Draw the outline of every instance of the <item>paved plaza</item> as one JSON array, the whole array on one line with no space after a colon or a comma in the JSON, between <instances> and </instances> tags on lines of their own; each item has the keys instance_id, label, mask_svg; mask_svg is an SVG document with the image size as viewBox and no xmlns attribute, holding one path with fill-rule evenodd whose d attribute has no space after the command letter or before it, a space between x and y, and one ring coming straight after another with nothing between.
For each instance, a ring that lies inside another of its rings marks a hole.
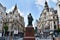
<instances>
[{"instance_id":1,"label":"paved plaza","mask_svg":"<svg viewBox=\"0 0 60 40\"><path fill-rule=\"evenodd\" d=\"M52 38L46 38L48 39L43 38L35 37L35 40L52 40ZM23 37L12 37L12 39L11 40L23 40ZM10 40L10 38L9 36L5 37L1 37L0 40Z\"/></svg>"}]
</instances>

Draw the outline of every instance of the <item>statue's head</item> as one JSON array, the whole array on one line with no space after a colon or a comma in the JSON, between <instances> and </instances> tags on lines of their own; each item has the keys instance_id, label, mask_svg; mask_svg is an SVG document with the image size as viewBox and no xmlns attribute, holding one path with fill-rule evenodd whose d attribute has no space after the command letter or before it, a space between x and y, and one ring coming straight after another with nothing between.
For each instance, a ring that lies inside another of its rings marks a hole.
<instances>
[{"instance_id":1,"label":"statue's head","mask_svg":"<svg viewBox=\"0 0 60 40\"><path fill-rule=\"evenodd\" d=\"M31 15L31 13L28 14Z\"/></svg>"}]
</instances>

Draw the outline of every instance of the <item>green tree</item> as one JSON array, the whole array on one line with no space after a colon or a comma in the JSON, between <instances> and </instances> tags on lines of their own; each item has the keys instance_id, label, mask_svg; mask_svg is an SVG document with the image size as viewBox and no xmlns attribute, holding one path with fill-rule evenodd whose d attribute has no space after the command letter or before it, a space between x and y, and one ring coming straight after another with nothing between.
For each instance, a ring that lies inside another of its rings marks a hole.
<instances>
[{"instance_id":1,"label":"green tree","mask_svg":"<svg viewBox=\"0 0 60 40\"><path fill-rule=\"evenodd\" d=\"M60 28L59 27L58 32L60 32Z\"/></svg>"},{"instance_id":2,"label":"green tree","mask_svg":"<svg viewBox=\"0 0 60 40\"><path fill-rule=\"evenodd\" d=\"M5 35L7 35L8 27L8 25L6 24L4 25Z\"/></svg>"}]
</instances>

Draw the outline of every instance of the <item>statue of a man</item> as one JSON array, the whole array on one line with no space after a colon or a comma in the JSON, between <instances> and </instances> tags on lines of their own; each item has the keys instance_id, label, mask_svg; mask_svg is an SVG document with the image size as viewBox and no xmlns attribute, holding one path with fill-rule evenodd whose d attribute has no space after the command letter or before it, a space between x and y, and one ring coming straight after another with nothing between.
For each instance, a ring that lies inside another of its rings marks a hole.
<instances>
[{"instance_id":1,"label":"statue of a man","mask_svg":"<svg viewBox=\"0 0 60 40\"><path fill-rule=\"evenodd\" d=\"M32 25L30 26L32 26L33 16L32 18L31 12L28 16L28 26Z\"/></svg>"}]
</instances>

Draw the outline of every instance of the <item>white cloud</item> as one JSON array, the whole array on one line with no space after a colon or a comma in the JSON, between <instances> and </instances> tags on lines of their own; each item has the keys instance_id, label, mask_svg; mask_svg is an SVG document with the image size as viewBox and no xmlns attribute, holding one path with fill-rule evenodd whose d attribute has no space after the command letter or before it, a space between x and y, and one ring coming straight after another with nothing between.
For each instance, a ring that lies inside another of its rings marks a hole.
<instances>
[{"instance_id":1,"label":"white cloud","mask_svg":"<svg viewBox=\"0 0 60 40\"><path fill-rule=\"evenodd\" d=\"M28 24L28 20L27 17L29 13L26 13L24 16L25 26L26 28Z\"/></svg>"},{"instance_id":2,"label":"white cloud","mask_svg":"<svg viewBox=\"0 0 60 40\"><path fill-rule=\"evenodd\" d=\"M21 16L24 16L22 12L18 9L18 13L19 12Z\"/></svg>"},{"instance_id":3,"label":"white cloud","mask_svg":"<svg viewBox=\"0 0 60 40\"><path fill-rule=\"evenodd\" d=\"M42 7L43 9L45 4L44 5L45 1L45 0L40 0L35 0L36 8L37 6L40 11ZM47 2L48 2L49 7L51 7L51 5L49 5L51 2L56 3L57 3L57 0L46 0Z\"/></svg>"},{"instance_id":4,"label":"white cloud","mask_svg":"<svg viewBox=\"0 0 60 40\"><path fill-rule=\"evenodd\" d=\"M51 0L52 2L57 3L57 0Z\"/></svg>"},{"instance_id":5,"label":"white cloud","mask_svg":"<svg viewBox=\"0 0 60 40\"><path fill-rule=\"evenodd\" d=\"M8 13L14 9L14 5L11 9L6 10L7 14Z\"/></svg>"},{"instance_id":6,"label":"white cloud","mask_svg":"<svg viewBox=\"0 0 60 40\"><path fill-rule=\"evenodd\" d=\"M38 6L41 6L39 5L44 6L45 0L39 0L35 0L35 4ZM56 3L57 3L57 0L50 0L46 0L49 4L50 1Z\"/></svg>"},{"instance_id":7,"label":"white cloud","mask_svg":"<svg viewBox=\"0 0 60 40\"><path fill-rule=\"evenodd\" d=\"M43 8L44 8L44 5L46 5L44 4L45 3L45 0L35 0L35 4L36 4L36 6L40 12L40 14ZM46 0L49 3L49 0ZM41 8L42 8L42 9Z\"/></svg>"},{"instance_id":8,"label":"white cloud","mask_svg":"<svg viewBox=\"0 0 60 40\"><path fill-rule=\"evenodd\" d=\"M27 20L28 22L27 17L26 15L24 18L25 24L25 28L27 25Z\"/></svg>"},{"instance_id":9,"label":"white cloud","mask_svg":"<svg viewBox=\"0 0 60 40\"><path fill-rule=\"evenodd\" d=\"M40 5L44 5L44 0L36 0L35 3L35 4Z\"/></svg>"},{"instance_id":10,"label":"white cloud","mask_svg":"<svg viewBox=\"0 0 60 40\"><path fill-rule=\"evenodd\" d=\"M53 9L57 10L57 6Z\"/></svg>"},{"instance_id":11,"label":"white cloud","mask_svg":"<svg viewBox=\"0 0 60 40\"><path fill-rule=\"evenodd\" d=\"M35 4L39 6L39 5L44 6L45 0L39 0L35 0ZM49 0L47 0L45 1L49 2Z\"/></svg>"}]
</instances>

